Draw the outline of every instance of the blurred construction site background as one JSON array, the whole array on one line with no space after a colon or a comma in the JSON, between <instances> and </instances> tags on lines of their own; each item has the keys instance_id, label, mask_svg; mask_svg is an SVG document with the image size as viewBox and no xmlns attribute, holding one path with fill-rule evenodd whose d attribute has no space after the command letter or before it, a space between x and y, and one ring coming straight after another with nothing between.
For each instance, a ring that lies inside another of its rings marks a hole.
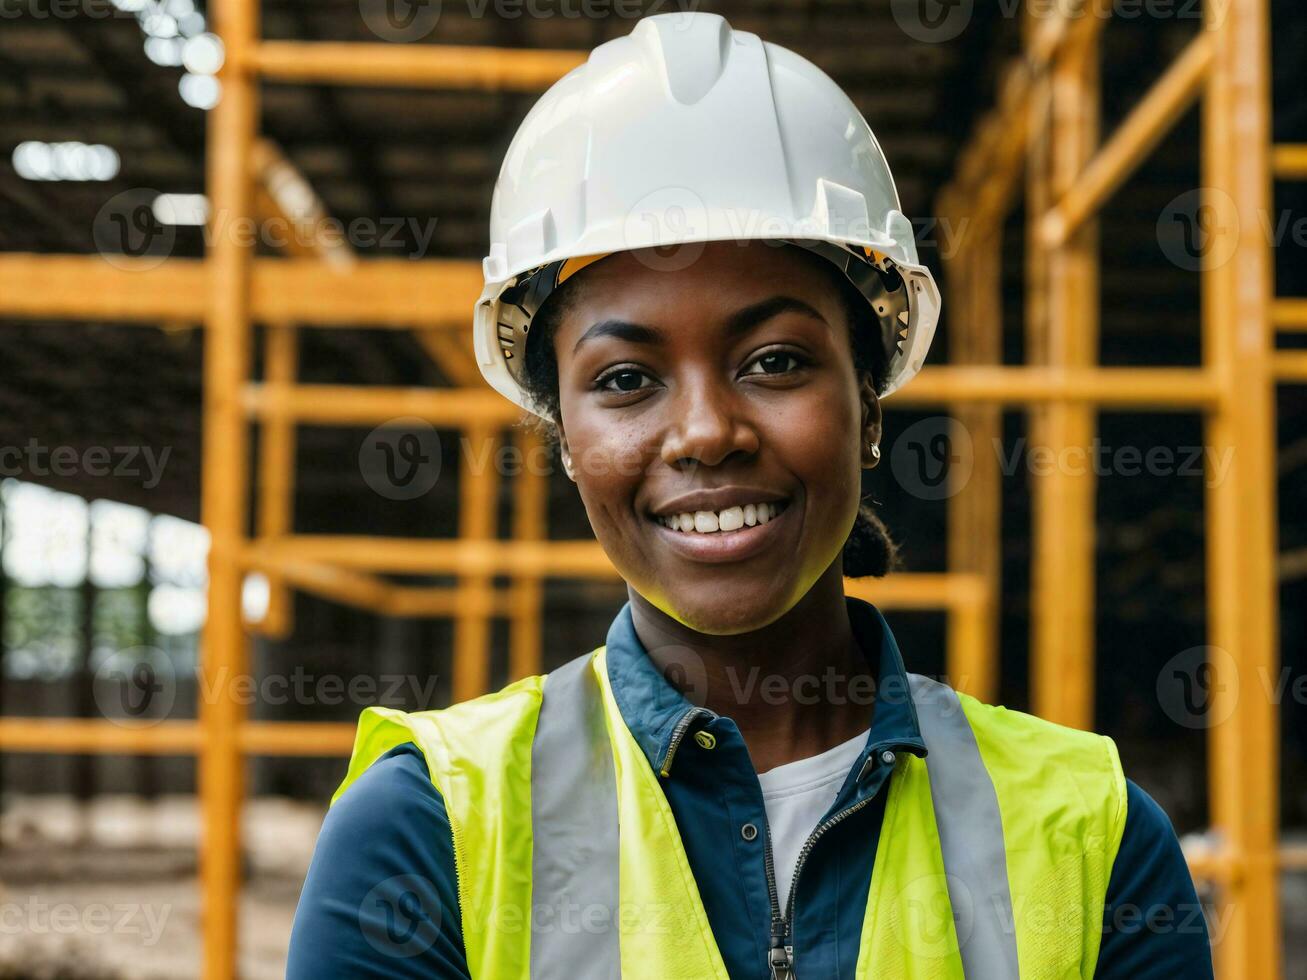
<instances>
[{"instance_id":1,"label":"blurred construction site background","mask_svg":"<svg viewBox=\"0 0 1307 980\"><path fill-rule=\"evenodd\" d=\"M1129 774L1166 807L1192 858L1225 978L1307 977L1307 251L1307 10L1293 0L864 0L681 0L0 0L0 978L280 977L294 904L327 799L343 774L354 718L366 704L435 708L551 667L598 644L625 595L550 451L480 379L469 332L497 167L517 125L544 88L645 14L704 9L811 58L847 90L880 138L927 261L947 292L941 330L922 377L886 405L886 464L875 472L876 500L908 559L904 573L848 587L885 608L913 670L942 675L979 696L1113 736Z\"/></svg>"}]
</instances>

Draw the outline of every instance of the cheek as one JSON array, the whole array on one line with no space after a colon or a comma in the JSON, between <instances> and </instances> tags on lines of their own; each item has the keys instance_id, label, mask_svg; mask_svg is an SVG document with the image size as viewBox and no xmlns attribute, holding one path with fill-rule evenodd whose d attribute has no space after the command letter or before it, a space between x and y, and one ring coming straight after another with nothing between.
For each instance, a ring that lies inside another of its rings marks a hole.
<instances>
[{"instance_id":1,"label":"cheek","mask_svg":"<svg viewBox=\"0 0 1307 980\"><path fill-rule=\"evenodd\" d=\"M640 426L604 424L598 420L581 419L569 420L565 414L564 422L577 487L596 534L602 536L632 514L632 501L643 477L649 456L646 446L648 435Z\"/></svg>"},{"instance_id":2,"label":"cheek","mask_svg":"<svg viewBox=\"0 0 1307 980\"><path fill-rule=\"evenodd\" d=\"M793 473L804 486L809 500L809 510L816 518L824 515L817 510L834 508L833 517L838 517L847 509L856 510L860 489L860 472L861 468L859 434L860 408L857 416L848 406L842 392L831 392L770 414L765 437L785 467Z\"/></svg>"}]
</instances>

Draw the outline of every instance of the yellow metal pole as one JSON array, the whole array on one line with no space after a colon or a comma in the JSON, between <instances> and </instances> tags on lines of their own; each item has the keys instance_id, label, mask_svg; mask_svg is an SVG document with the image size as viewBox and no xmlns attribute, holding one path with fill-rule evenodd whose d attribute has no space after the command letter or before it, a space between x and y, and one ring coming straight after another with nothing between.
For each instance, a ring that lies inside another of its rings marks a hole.
<instances>
[{"instance_id":1,"label":"yellow metal pole","mask_svg":"<svg viewBox=\"0 0 1307 980\"><path fill-rule=\"evenodd\" d=\"M1045 367L1049 362L1050 320L1052 309L1048 288L1049 253L1042 243L1038 221L1054 201L1051 182L1053 90L1051 68L1045 68L1030 82L1026 181L1025 330L1027 363ZM1049 589L1054 583L1054 573L1049 569L1056 557L1049 550L1050 526L1054 524L1047 477L1037 479L1029 475L1031 511L1030 665L1031 706L1036 713L1058 710L1043 695L1047 677L1056 673L1057 646L1046 642L1049 607L1039 608L1050 600ZM1027 437L1032 448L1050 445L1049 404L1033 404L1027 414ZM1026 22L1026 47L1043 32L1032 29L1039 21L1030 13Z\"/></svg>"},{"instance_id":2,"label":"yellow metal pole","mask_svg":"<svg viewBox=\"0 0 1307 980\"><path fill-rule=\"evenodd\" d=\"M1032 487L1032 705L1035 713L1052 721L1088 730L1093 724L1095 639L1094 621L1095 479L1091 466L1064 464L1070 450L1089 449L1097 426L1094 406L1055 400L1032 417L1032 443L1060 462ZM1097 222L1086 219L1071 238L1049 251L1040 265L1047 278L1040 326L1044 334L1042 354L1045 363L1058 368L1090 368L1098 361L1098 261ZM1074 187L1098 140L1098 35L1093 42L1059 52L1051 66L1047 189L1053 199L1060 199ZM1036 232L1029 237L1041 249L1038 214L1032 216Z\"/></svg>"},{"instance_id":3,"label":"yellow metal pole","mask_svg":"<svg viewBox=\"0 0 1307 980\"><path fill-rule=\"evenodd\" d=\"M1211 224L1203 278L1203 358L1222 386L1221 406L1206 415L1206 439L1216 459L1233 452L1235 465L1207 490L1207 567L1210 643L1225 654L1212 657L1209 709L1217 722L1208 730L1212 822L1234 868L1222 895L1230 920L1216 947L1218 976L1257 980L1281 976L1281 941L1277 881L1278 792L1279 753L1277 708L1262 684L1276 674L1278 659L1278 584L1276 576L1276 492L1271 247L1259 224L1271 205L1268 8L1265 0L1227 0L1207 4L1207 27L1216 48L1204 106L1203 184L1208 206L1217 207L1222 219Z\"/></svg>"},{"instance_id":4,"label":"yellow metal pole","mask_svg":"<svg viewBox=\"0 0 1307 980\"><path fill-rule=\"evenodd\" d=\"M489 690L491 619L487 612L492 599L492 583L485 571L459 568L460 607L454 622L454 657L452 669L452 693L455 703L480 696ZM500 444L499 431L481 420L474 420L460 446L460 474L459 533L461 539L483 541L495 539L499 483L498 448Z\"/></svg>"},{"instance_id":5,"label":"yellow metal pole","mask_svg":"<svg viewBox=\"0 0 1307 980\"><path fill-rule=\"evenodd\" d=\"M258 533L262 537L276 537L291 532L293 518L296 436L294 420L283 415L266 419L261 431L259 473ZM265 378L271 384L294 384L298 369L298 333L292 325L268 325L265 335ZM292 632L294 620L293 594L282 576L268 573L269 599L266 614L256 626L259 632L271 637L284 638Z\"/></svg>"},{"instance_id":6,"label":"yellow metal pole","mask_svg":"<svg viewBox=\"0 0 1307 980\"><path fill-rule=\"evenodd\" d=\"M246 671L247 654L241 621L242 541L246 533L248 434L239 394L249 372L251 247L232 234L233 222L253 213L252 150L258 115L256 86L247 57L258 35L258 9L253 0L222 0L215 4L216 26L227 48L222 74L222 100L209 116L207 175L214 233L209 257L210 287L205 339L202 480L202 518L211 535L207 618L202 639L200 664L206 693L199 706L203 742L198 762L202 818L201 883L203 894L203 980L233 980L237 973L237 912L240 871L239 816L243 793L243 761L238 738L245 711L231 684Z\"/></svg>"},{"instance_id":7,"label":"yellow metal pole","mask_svg":"<svg viewBox=\"0 0 1307 980\"><path fill-rule=\"evenodd\" d=\"M992 591L987 584L971 600L955 602L949 610L947 649L947 663L948 681L955 689L991 703L998 698L997 660L993 640L995 629L992 612L994 607Z\"/></svg>"},{"instance_id":8,"label":"yellow metal pole","mask_svg":"<svg viewBox=\"0 0 1307 980\"><path fill-rule=\"evenodd\" d=\"M983 701L994 702L998 689L998 626L996 605L999 586L1001 475L995 448L1001 436L1001 406L960 403L952 407L953 418L969 437L954 445L954 453L969 451L969 458L960 461L951 478L966 473L966 486L953 485L948 499L947 546L949 571L977 573L989 584L982 604L955 607L949 619L947 672L952 685ZM947 263L947 277L952 301L953 359L964 364L1000 361L1001 301L999 293L1000 235L990 228L982 229L972 224L969 233L982 239ZM951 214L957 227L961 217Z\"/></svg>"}]
</instances>

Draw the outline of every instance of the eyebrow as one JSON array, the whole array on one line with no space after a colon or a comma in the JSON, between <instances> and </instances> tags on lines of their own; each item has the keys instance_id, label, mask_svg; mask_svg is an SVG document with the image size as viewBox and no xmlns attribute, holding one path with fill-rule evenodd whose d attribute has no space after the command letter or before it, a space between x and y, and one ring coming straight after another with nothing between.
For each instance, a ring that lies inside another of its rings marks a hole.
<instances>
[{"instance_id":1,"label":"eyebrow","mask_svg":"<svg viewBox=\"0 0 1307 980\"><path fill-rule=\"evenodd\" d=\"M762 323L786 312L795 312L827 324L826 319L811 305L794 297L778 295L744 308L732 314L726 322L725 330L728 339L735 339ZM606 319L590 326L578 339L573 349L573 354L587 341L607 336L637 344L656 345L663 343L664 335L656 327L617 319Z\"/></svg>"}]
</instances>

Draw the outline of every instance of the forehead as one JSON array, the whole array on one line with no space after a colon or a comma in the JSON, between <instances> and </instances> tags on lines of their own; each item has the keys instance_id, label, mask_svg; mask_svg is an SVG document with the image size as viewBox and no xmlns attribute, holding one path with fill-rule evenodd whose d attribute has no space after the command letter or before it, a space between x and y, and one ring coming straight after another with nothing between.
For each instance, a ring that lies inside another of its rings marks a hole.
<instances>
[{"instance_id":1,"label":"forehead","mask_svg":"<svg viewBox=\"0 0 1307 980\"><path fill-rule=\"evenodd\" d=\"M686 244L673 250L649 249L616 253L586 267L575 275L571 301L559 329L576 328L580 321L588 322L599 316L653 317L659 313L679 313L688 308L707 315L715 311L728 312L782 293L804 301L827 315L838 314L841 303L832 278L838 270L821 268L825 260L798 247L758 241L737 241Z\"/></svg>"}]
</instances>

